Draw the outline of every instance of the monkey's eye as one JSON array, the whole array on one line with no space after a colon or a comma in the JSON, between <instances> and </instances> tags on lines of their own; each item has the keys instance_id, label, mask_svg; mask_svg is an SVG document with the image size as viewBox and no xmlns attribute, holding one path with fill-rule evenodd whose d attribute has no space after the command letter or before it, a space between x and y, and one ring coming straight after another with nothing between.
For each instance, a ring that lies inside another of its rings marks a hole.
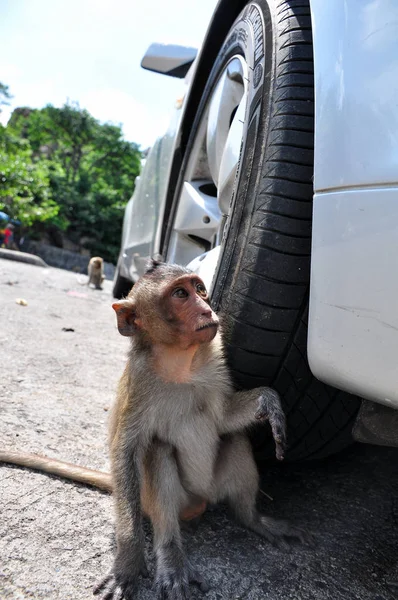
<instances>
[{"instance_id":1,"label":"monkey's eye","mask_svg":"<svg viewBox=\"0 0 398 600\"><path fill-rule=\"evenodd\" d=\"M197 293L203 296L206 296L207 294L206 288L205 288L203 284L199 283L197 283L196 288Z\"/></svg>"},{"instance_id":2,"label":"monkey's eye","mask_svg":"<svg viewBox=\"0 0 398 600\"><path fill-rule=\"evenodd\" d=\"M177 288L177 289L173 291L172 296L175 297L180 298L184 298L188 297L189 294L188 293L184 288Z\"/></svg>"}]
</instances>

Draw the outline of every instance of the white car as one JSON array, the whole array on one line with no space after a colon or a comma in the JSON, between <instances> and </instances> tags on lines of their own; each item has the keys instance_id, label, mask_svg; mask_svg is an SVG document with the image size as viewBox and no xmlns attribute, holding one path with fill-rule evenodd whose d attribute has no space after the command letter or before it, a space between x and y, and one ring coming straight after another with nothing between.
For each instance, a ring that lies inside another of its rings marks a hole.
<instances>
[{"instance_id":1,"label":"white car","mask_svg":"<svg viewBox=\"0 0 398 600\"><path fill-rule=\"evenodd\" d=\"M114 285L114 296L121 297L144 271L148 257L160 254L168 261L190 266L201 275L210 289L214 309L223 312L228 323L227 354L236 385L244 388L272 384L282 395L288 419L289 459L320 458L345 447L354 437L363 441L398 445L398 373L398 4L397 0L220 0L199 53L191 48L152 45L143 60L143 67L186 79L186 94L176 109L166 135L158 139L148 157L135 192L126 209L120 254ZM269 438L262 429L252 435L258 458L270 455Z\"/></svg>"}]
</instances>

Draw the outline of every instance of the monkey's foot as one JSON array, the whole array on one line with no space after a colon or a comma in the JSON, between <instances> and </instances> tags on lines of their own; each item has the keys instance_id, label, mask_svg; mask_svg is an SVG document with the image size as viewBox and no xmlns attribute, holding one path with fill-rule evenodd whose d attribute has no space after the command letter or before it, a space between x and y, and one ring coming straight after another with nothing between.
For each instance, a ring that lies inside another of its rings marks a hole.
<instances>
[{"instance_id":1,"label":"monkey's foot","mask_svg":"<svg viewBox=\"0 0 398 600\"><path fill-rule=\"evenodd\" d=\"M251 529L266 539L279 548L284 550L289 549L290 545L288 539L297 539L305 545L314 546L314 540L312 534L303 529L290 524L288 521L275 519L262 515L258 515L258 517L254 523L250 525L250 529Z\"/></svg>"},{"instance_id":2,"label":"monkey's foot","mask_svg":"<svg viewBox=\"0 0 398 600\"><path fill-rule=\"evenodd\" d=\"M198 571L189 564L184 570L176 569L172 571L159 569L155 582L157 598L159 600L188 600L190 597L189 588L189 584L193 584L199 588L204 593L210 589L208 585Z\"/></svg>"},{"instance_id":3,"label":"monkey's foot","mask_svg":"<svg viewBox=\"0 0 398 600\"><path fill-rule=\"evenodd\" d=\"M121 584L119 585L113 573L110 573L98 584L94 587L93 592L94 595L100 595L100 600L121 600L125 598L129 600L133 598L136 590L136 583L127 584Z\"/></svg>"},{"instance_id":4,"label":"monkey's foot","mask_svg":"<svg viewBox=\"0 0 398 600\"><path fill-rule=\"evenodd\" d=\"M127 578L116 576L114 572L110 572L107 576L96 585L93 590L93 595L100 595L99 600L133 600L136 596L137 586L137 582L136 578L132 579L131 577ZM145 565L141 570L141 575L147 577L148 573Z\"/></svg>"},{"instance_id":5,"label":"monkey's foot","mask_svg":"<svg viewBox=\"0 0 398 600\"><path fill-rule=\"evenodd\" d=\"M255 418L261 421L269 421L276 447L276 456L278 460L283 460L287 446L286 435L286 421L279 395L276 391L271 388L263 388L262 392L258 399L258 408L255 414Z\"/></svg>"},{"instance_id":6,"label":"monkey's foot","mask_svg":"<svg viewBox=\"0 0 398 600\"><path fill-rule=\"evenodd\" d=\"M195 568L188 561L188 572L189 582L198 587L200 591L204 593L208 592L210 588L208 584L197 569Z\"/></svg>"}]
</instances>

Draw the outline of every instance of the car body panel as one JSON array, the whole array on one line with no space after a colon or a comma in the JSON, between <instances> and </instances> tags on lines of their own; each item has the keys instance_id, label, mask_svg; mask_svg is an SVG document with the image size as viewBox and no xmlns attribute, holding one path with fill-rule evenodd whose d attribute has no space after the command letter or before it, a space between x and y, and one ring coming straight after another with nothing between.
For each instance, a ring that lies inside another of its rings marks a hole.
<instances>
[{"instance_id":1,"label":"car body panel","mask_svg":"<svg viewBox=\"0 0 398 600\"><path fill-rule=\"evenodd\" d=\"M309 362L312 372L321 380L369 399L376 399L388 405L398 407L398 312L397 308L398 288L398 187L387 188L350 190L316 194L314 200L313 245L311 272L311 292L308 349Z\"/></svg>"},{"instance_id":2,"label":"car body panel","mask_svg":"<svg viewBox=\"0 0 398 600\"><path fill-rule=\"evenodd\" d=\"M135 282L144 271L148 259L160 250L157 241L160 237L161 223L160 217L163 213L171 166L173 160L176 136L181 115L181 104L174 111L168 128L164 136L158 138L148 154L133 195L126 206L123 225L122 240L119 262L121 275Z\"/></svg>"},{"instance_id":3,"label":"car body panel","mask_svg":"<svg viewBox=\"0 0 398 600\"><path fill-rule=\"evenodd\" d=\"M338 188L384 185L398 183L398 2L394 0L311 0L313 27L315 75L316 120L314 188L316 192Z\"/></svg>"},{"instance_id":4,"label":"car body panel","mask_svg":"<svg viewBox=\"0 0 398 600\"><path fill-rule=\"evenodd\" d=\"M123 226L121 256L119 260L125 267L120 271L122 275L134 281L138 278L140 270L140 260L150 255L159 212L158 201L159 158L162 141L159 137L149 153L142 171L133 196L126 206L125 217Z\"/></svg>"},{"instance_id":5,"label":"car body panel","mask_svg":"<svg viewBox=\"0 0 398 600\"><path fill-rule=\"evenodd\" d=\"M312 0L315 73L315 152L312 265L311 273L308 356L312 371L321 380L364 397L398 407L398 367L396 363L398 352L398 312L395 299L398 291L398 47L398 4L393 0Z\"/></svg>"}]
</instances>

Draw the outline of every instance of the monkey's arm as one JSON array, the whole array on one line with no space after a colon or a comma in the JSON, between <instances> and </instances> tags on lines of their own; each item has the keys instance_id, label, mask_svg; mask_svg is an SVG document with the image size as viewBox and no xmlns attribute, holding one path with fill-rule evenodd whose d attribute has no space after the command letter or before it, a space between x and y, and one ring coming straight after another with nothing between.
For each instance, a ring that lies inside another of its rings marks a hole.
<instances>
[{"instance_id":1,"label":"monkey's arm","mask_svg":"<svg viewBox=\"0 0 398 600\"><path fill-rule=\"evenodd\" d=\"M269 420L276 446L276 455L279 461L283 459L286 446L286 427L285 416L283 411L279 394L271 388L265 387L259 387L248 391L236 392L226 400L223 422L221 426L221 433L225 433L239 431L254 423Z\"/></svg>"},{"instance_id":2,"label":"monkey's arm","mask_svg":"<svg viewBox=\"0 0 398 600\"><path fill-rule=\"evenodd\" d=\"M139 436L135 437L129 434L126 427L122 432L118 431L113 444L112 461L112 468L116 514L116 527L117 551L113 567L110 573L94 590L94 594L100 594L103 599L109 600L132 597L136 588L139 575L147 575L144 551L144 539L142 521L141 498L140 499L143 464L145 449L143 441Z\"/></svg>"}]
</instances>

